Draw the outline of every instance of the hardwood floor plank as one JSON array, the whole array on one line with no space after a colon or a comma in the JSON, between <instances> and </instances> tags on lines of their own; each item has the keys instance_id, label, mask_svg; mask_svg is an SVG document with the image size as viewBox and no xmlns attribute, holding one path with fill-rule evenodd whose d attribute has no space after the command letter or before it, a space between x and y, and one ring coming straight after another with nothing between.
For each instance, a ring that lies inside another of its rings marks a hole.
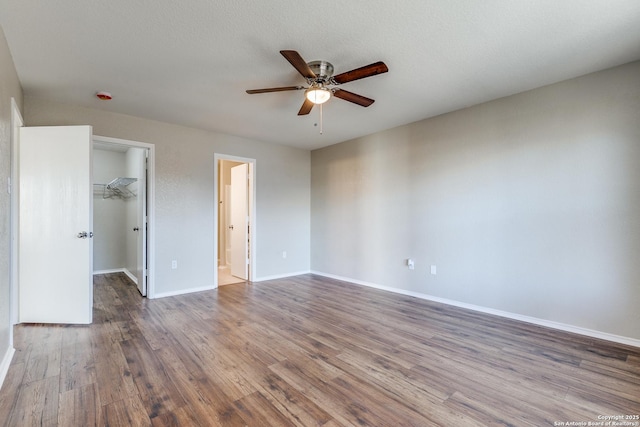
<instances>
[{"instance_id":1,"label":"hardwood floor plank","mask_svg":"<svg viewBox=\"0 0 640 427\"><path fill-rule=\"evenodd\" d=\"M286 417L289 421L298 426L317 426L324 425L332 420L332 416L310 400L305 395L294 388L281 378L273 373L266 373L258 380L263 386L261 393L270 403L273 407Z\"/></svg>"},{"instance_id":2,"label":"hardwood floor plank","mask_svg":"<svg viewBox=\"0 0 640 427\"><path fill-rule=\"evenodd\" d=\"M154 315L145 310L140 312L134 312L130 313L130 317L138 330L153 350L158 350L171 344L171 335L168 329L162 324L166 324L164 319Z\"/></svg>"},{"instance_id":3,"label":"hardwood floor plank","mask_svg":"<svg viewBox=\"0 0 640 427\"><path fill-rule=\"evenodd\" d=\"M95 384L90 384L81 386L60 393L58 416L58 425L67 427L86 426L95 426L99 424L99 416L101 412L101 407L97 390Z\"/></svg>"},{"instance_id":4,"label":"hardwood floor plank","mask_svg":"<svg viewBox=\"0 0 640 427\"><path fill-rule=\"evenodd\" d=\"M450 383L443 384L435 382L390 361L377 357L370 358L352 355L345 351L341 356L330 362L357 377L368 384L368 388L374 388L395 401L399 402L433 422L440 425L446 425L452 423L454 419L456 425L473 425L476 420L471 420L463 414L452 410L443 404L456 390L450 389Z\"/></svg>"},{"instance_id":5,"label":"hardwood floor plank","mask_svg":"<svg viewBox=\"0 0 640 427\"><path fill-rule=\"evenodd\" d=\"M515 409L511 405L507 405L502 402L497 405L484 401L485 399L470 398L460 392L456 392L446 402L447 406L460 412L465 413L474 418L483 425L522 426L528 426L533 427L554 424L544 420L528 420L521 416L514 415Z\"/></svg>"},{"instance_id":6,"label":"hardwood floor plank","mask_svg":"<svg viewBox=\"0 0 640 427\"><path fill-rule=\"evenodd\" d=\"M8 371L0 390L0 420L4 419L3 426L9 426L8 422L12 413L16 410L20 391L24 383L25 364L22 360L15 364L12 360L10 368Z\"/></svg>"},{"instance_id":7,"label":"hardwood floor plank","mask_svg":"<svg viewBox=\"0 0 640 427\"><path fill-rule=\"evenodd\" d=\"M62 339L60 377L60 392L62 393L76 388L95 383L96 377L93 353L92 348L90 331L89 327L79 326L74 326L66 329Z\"/></svg>"},{"instance_id":8,"label":"hardwood floor plank","mask_svg":"<svg viewBox=\"0 0 640 427\"><path fill-rule=\"evenodd\" d=\"M584 390L570 389L564 399L566 401L574 405L579 407L594 414L622 414L631 411L639 411L640 407L631 402L618 402L614 403L609 400L603 401L600 396L593 392L590 393Z\"/></svg>"},{"instance_id":9,"label":"hardwood floor plank","mask_svg":"<svg viewBox=\"0 0 640 427\"><path fill-rule=\"evenodd\" d=\"M141 298L135 285L122 273L94 276L94 324L85 326L17 325L14 330L16 352L0 395L0 424L8 427L37 425L160 426L248 426L261 425L330 426L411 426L552 425L557 421L596 421L600 414L634 414L640 412L640 349L604 341L312 275L263 282L230 285L211 291L151 300Z\"/></svg>"},{"instance_id":10,"label":"hardwood floor plank","mask_svg":"<svg viewBox=\"0 0 640 427\"><path fill-rule=\"evenodd\" d=\"M430 401L440 404L450 397L453 391L437 388L436 385L418 381L412 371L383 356L376 355L362 351L356 354L346 351L329 362L345 371L357 375L393 395L399 400L415 406L428 397Z\"/></svg>"},{"instance_id":11,"label":"hardwood floor plank","mask_svg":"<svg viewBox=\"0 0 640 427\"><path fill-rule=\"evenodd\" d=\"M619 381L628 382L640 385L640 366L635 368L626 364L606 364L598 363L588 360L583 360L580 365L580 368L609 377L614 378Z\"/></svg>"},{"instance_id":12,"label":"hardwood floor plank","mask_svg":"<svg viewBox=\"0 0 640 427\"><path fill-rule=\"evenodd\" d=\"M163 362L172 381L180 391L186 404L182 409L204 426L214 425L229 426L245 426L245 421L238 415L232 400L228 395L223 387L211 381L203 371L194 373L189 371L175 352L166 348L159 350L158 356Z\"/></svg>"},{"instance_id":13,"label":"hardwood floor plank","mask_svg":"<svg viewBox=\"0 0 640 427\"><path fill-rule=\"evenodd\" d=\"M95 368L97 379L98 390L101 404L104 405L120 400L126 397L137 396L137 390L134 383L131 372L119 345L109 345L96 349L99 351L95 355Z\"/></svg>"},{"instance_id":14,"label":"hardwood floor plank","mask_svg":"<svg viewBox=\"0 0 640 427\"><path fill-rule=\"evenodd\" d=\"M332 392L340 401L344 402L345 416L349 416L351 421L366 425L415 426L434 424L434 421L426 418L426 412L389 398L385 393L374 387L370 387L367 381L349 374L333 379L329 384Z\"/></svg>"},{"instance_id":15,"label":"hardwood floor plank","mask_svg":"<svg viewBox=\"0 0 640 427\"><path fill-rule=\"evenodd\" d=\"M183 407L161 414L156 417L152 418L152 427L172 427L191 426L189 427L206 426L210 424L204 424L202 420L197 419L193 413Z\"/></svg>"},{"instance_id":16,"label":"hardwood floor plank","mask_svg":"<svg viewBox=\"0 0 640 427\"><path fill-rule=\"evenodd\" d=\"M237 357L234 353L240 349L235 349L220 345L216 345L207 341L207 336L194 331L190 331L184 335L189 337L189 344L201 355L204 362L201 367L205 373L214 383L219 384L225 388L226 392L230 397L234 401L255 392L256 388L245 378L242 371L238 366L236 359Z\"/></svg>"},{"instance_id":17,"label":"hardwood floor plank","mask_svg":"<svg viewBox=\"0 0 640 427\"><path fill-rule=\"evenodd\" d=\"M63 327L55 325L44 325L38 324L31 328L33 335L33 341L31 345L31 349L27 359L25 375L24 379L27 383L41 380L47 378L56 377L60 375L61 362L61 347Z\"/></svg>"},{"instance_id":18,"label":"hardwood floor plank","mask_svg":"<svg viewBox=\"0 0 640 427\"><path fill-rule=\"evenodd\" d=\"M7 417L9 426L57 426L57 420L59 396L59 383L57 377L48 377L43 379L31 382L20 389L17 402L12 411L10 417Z\"/></svg>"},{"instance_id":19,"label":"hardwood floor plank","mask_svg":"<svg viewBox=\"0 0 640 427\"><path fill-rule=\"evenodd\" d=\"M640 406L640 386L624 381L620 381L615 378L587 370L572 366L534 354L517 352L509 349L504 352L508 352L511 360L517 360L517 363L527 364L531 367L534 366L541 370L546 369L548 373L548 380L556 384L571 387L576 389L593 390L597 393L602 393L607 396L602 400L611 400L614 402L619 399L628 400ZM596 388L592 387L593 384L599 384Z\"/></svg>"},{"instance_id":20,"label":"hardwood floor plank","mask_svg":"<svg viewBox=\"0 0 640 427\"><path fill-rule=\"evenodd\" d=\"M186 404L181 395L169 378L162 363L144 339L133 339L124 341L120 344L126 359L127 365L137 389L137 393L141 400L150 418L154 418L163 413L172 411Z\"/></svg>"},{"instance_id":21,"label":"hardwood floor plank","mask_svg":"<svg viewBox=\"0 0 640 427\"><path fill-rule=\"evenodd\" d=\"M272 372L264 363L261 356L253 353L244 347L245 351L235 354L234 362L237 370L245 379L269 401L271 405L295 425L315 425L319 422L328 422L332 417L308 399L301 393ZM312 359L317 356L309 355Z\"/></svg>"},{"instance_id":22,"label":"hardwood floor plank","mask_svg":"<svg viewBox=\"0 0 640 427\"><path fill-rule=\"evenodd\" d=\"M102 406L101 413L101 418L98 425L108 427L126 426L139 427L146 427L151 426L151 421L139 396L135 395L121 400L115 401Z\"/></svg>"},{"instance_id":23,"label":"hardwood floor plank","mask_svg":"<svg viewBox=\"0 0 640 427\"><path fill-rule=\"evenodd\" d=\"M249 426L259 426L276 425L282 427L296 426L280 412L270 404L269 400L267 399L258 391L242 398L236 401L235 405L240 415Z\"/></svg>"}]
</instances>

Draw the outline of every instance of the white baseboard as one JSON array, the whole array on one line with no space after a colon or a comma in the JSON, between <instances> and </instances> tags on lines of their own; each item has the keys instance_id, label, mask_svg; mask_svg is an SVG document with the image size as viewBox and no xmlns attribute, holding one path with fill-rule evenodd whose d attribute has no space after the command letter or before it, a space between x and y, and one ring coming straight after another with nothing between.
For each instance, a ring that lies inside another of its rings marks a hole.
<instances>
[{"instance_id":1,"label":"white baseboard","mask_svg":"<svg viewBox=\"0 0 640 427\"><path fill-rule=\"evenodd\" d=\"M400 294L436 302L480 312L538 325L554 329L609 341L636 347L640 347L640 340L584 328L538 318L503 311L442 298L416 292L389 287L345 277L316 271L312 271L309 273L351 283Z\"/></svg>"},{"instance_id":2,"label":"white baseboard","mask_svg":"<svg viewBox=\"0 0 640 427\"><path fill-rule=\"evenodd\" d=\"M15 350L12 346L10 347L9 347L3 358L2 362L0 365L0 388L1 388L8 372L12 358L15 352Z\"/></svg>"},{"instance_id":3,"label":"white baseboard","mask_svg":"<svg viewBox=\"0 0 640 427\"><path fill-rule=\"evenodd\" d=\"M197 288L192 288L181 290L173 291L161 293L155 292L153 299L182 295L191 293L200 292L216 289L216 286L206 286Z\"/></svg>"},{"instance_id":4,"label":"white baseboard","mask_svg":"<svg viewBox=\"0 0 640 427\"><path fill-rule=\"evenodd\" d=\"M124 268L119 268L121 269L116 269L98 270L93 272L93 275L107 274L118 273L123 273L137 285L137 277L131 273L128 269Z\"/></svg>"},{"instance_id":5,"label":"white baseboard","mask_svg":"<svg viewBox=\"0 0 640 427\"><path fill-rule=\"evenodd\" d=\"M110 274L115 273L119 273L124 272L124 269L107 269L103 270L95 270L92 275Z\"/></svg>"},{"instance_id":6,"label":"white baseboard","mask_svg":"<svg viewBox=\"0 0 640 427\"><path fill-rule=\"evenodd\" d=\"M138 285L138 280L136 276L132 274L129 270L125 268L123 271L128 278L133 281L136 286Z\"/></svg>"},{"instance_id":7,"label":"white baseboard","mask_svg":"<svg viewBox=\"0 0 640 427\"><path fill-rule=\"evenodd\" d=\"M297 276L311 273L311 271L307 270L308 271L295 272L276 275L266 276L261 277L257 278L254 279L253 282L260 282L264 281L280 279Z\"/></svg>"}]
</instances>

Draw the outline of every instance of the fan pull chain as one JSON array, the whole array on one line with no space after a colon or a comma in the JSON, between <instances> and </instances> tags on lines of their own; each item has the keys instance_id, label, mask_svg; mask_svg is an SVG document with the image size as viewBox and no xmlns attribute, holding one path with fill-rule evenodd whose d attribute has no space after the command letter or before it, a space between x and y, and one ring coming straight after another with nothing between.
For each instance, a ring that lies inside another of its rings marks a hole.
<instances>
[{"instance_id":1,"label":"fan pull chain","mask_svg":"<svg viewBox=\"0 0 640 427\"><path fill-rule=\"evenodd\" d=\"M323 104L320 104L320 135L324 134L323 133Z\"/></svg>"}]
</instances>

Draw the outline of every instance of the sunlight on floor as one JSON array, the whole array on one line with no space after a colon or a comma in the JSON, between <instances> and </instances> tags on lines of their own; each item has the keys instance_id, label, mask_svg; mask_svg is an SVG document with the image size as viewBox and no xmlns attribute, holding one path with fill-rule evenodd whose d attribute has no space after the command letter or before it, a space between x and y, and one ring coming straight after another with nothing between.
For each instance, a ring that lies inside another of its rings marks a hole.
<instances>
[{"instance_id":1,"label":"sunlight on floor","mask_svg":"<svg viewBox=\"0 0 640 427\"><path fill-rule=\"evenodd\" d=\"M229 267L218 267L218 286L221 286L231 284L244 282L245 281L237 277L231 275Z\"/></svg>"}]
</instances>

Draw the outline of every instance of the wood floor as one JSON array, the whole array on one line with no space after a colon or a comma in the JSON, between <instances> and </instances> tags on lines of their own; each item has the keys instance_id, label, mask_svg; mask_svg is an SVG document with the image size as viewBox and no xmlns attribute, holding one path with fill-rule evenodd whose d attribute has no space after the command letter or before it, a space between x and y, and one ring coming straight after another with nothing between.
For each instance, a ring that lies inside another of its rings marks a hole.
<instances>
[{"instance_id":1,"label":"wood floor","mask_svg":"<svg viewBox=\"0 0 640 427\"><path fill-rule=\"evenodd\" d=\"M122 273L95 277L94 325L86 326L23 325L15 328L15 355L0 394L0 422L7 426L139 426L431 426L476 426L483 425L552 426L570 422L597 422L600 416L640 414L640 350L429 302L309 275L261 283L229 285L217 290L155 300L143 299Z\"/></svg>"}]
</instances>

